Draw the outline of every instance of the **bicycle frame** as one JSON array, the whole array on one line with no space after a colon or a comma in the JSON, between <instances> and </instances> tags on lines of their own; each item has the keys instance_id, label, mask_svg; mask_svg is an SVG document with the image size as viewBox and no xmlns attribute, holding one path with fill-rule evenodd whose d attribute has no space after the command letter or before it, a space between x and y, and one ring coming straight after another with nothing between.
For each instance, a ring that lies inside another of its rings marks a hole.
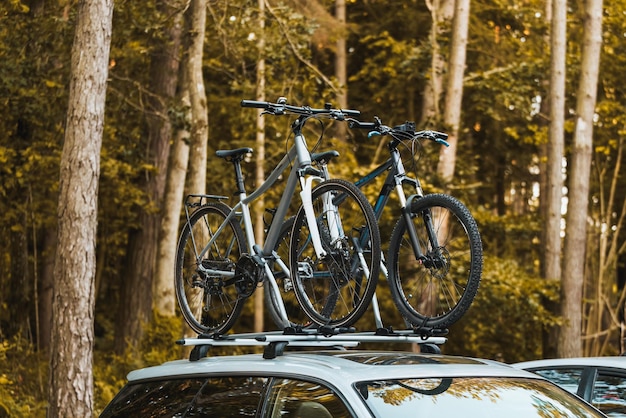
<instances>
[{"instance_id":1,"label":"bicycle frame","mask_svg":"<svg viewBox=\"0 0 626 418\"><path fill-rule=\"evenodd\" d=\"M373 206L374 212L376 215L377 220L379 220L383 210L387 203L393 189L397 191L400 201L401 207L405 208L407 201L402 184L408 184L414 187L416 191L415 195L422 196L423 192L420 184L418 180L407 176L401 159L398 151L394 150L390 158L385 162L354 183L357 187L361 188L371 182L386 171L389 171L382 188Z\"/></svg>"}]
</instances>

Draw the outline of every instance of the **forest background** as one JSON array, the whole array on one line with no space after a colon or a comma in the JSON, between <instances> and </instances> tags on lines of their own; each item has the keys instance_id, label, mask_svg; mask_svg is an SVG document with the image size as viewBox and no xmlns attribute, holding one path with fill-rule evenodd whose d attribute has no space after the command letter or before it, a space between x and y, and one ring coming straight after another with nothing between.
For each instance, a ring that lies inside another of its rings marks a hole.
<instances>
[{"instance_id":1,"label":"forest background","mask_svg":"<svg viewBox=\"0 0 626 418\"><path fill-rule=\"evenodd\" d=\"M597 85L588 175L575 175L576 140L585 69L584 47L590 5L603 3L592 0L567 3L563 49L563 155L554 159L554 113L549 106L555 45L551 1L472 1L469 13L458 120L449 117L450 77L455 48L454 18L463 2L407 0L180 1L154 0L139 2L115 1L99 182L93 318L85 318L94 335L95 414L124 382L127 371L184 355L173 342L187 332L175 310L172 270L160 264L174 252L175 241L165 242L163 229L178 231L180 218L166 216L167 201L181 214L182 192L174 198L166 196L166 178L182 171L186 192L232 195L232 173L213 151L242 146L255 148L254 160L246 166L249 190L288 148L288 118L266 118L260 126L257 112L239 107L239 100L286 97L291 104L321 107L326 103L360 110L362 121L378 116L389 125L415 120L419 127L451 132L456 142L456 161L452 178L441 171L439 146L425 143L416 167L426 192L447 192L463 201L477 219L484 243L485 267L479 293L467 316L451 328L444 352L514 361L557 355L558 335L571 318L581 317L580 326L574 323L583 356L623 353L626 238L622 226L626 209L626 180L620 174L626 117L622 63L626 58L626 2L619 0L604 5ZM59 181L70 80L70 52L76 24L76 5L74 1L10 0L0 5L0 156L1 230L6 239L0 243L0 408L17 416L45 415L52 331L57 323L53 314L53 291L64 293L54 275L57 240ZM354 180L385 159L384 145L335 124L328 129L319 147L341 151L340 163L332 165L333 176ZM241 332L274 327L268 317L262 324L259 300L251 301L234 331ZM572 234L569 213L585 214L583 249L561 249L561 240ZM547 196L556 187L558 194L558 249L546 236L551 215ZM381 280L379 296L386 325L403 326ZM572 280L582 295L574 314L560 308ZM202 116L191 112L198 97L185 87L199 75L188 68L200 68ZM584 199L570 199L571 183L581 179L589 187ZM390 212L380 221L384 239L398 215ZM188 161L172 159L178 145L189 147ZM257 209L272 208L280 190L275 191ZM581 273L568 275L567 262L580 261ZM547 175L556 159L557 182ZM371 328L371 318L364 318L357 326ZM549 264L558 264L557 274L546 271ZM206 19L198 21L197 3ZM306 133L314 141L321 132Z\"/></svg>"}]
</instances>

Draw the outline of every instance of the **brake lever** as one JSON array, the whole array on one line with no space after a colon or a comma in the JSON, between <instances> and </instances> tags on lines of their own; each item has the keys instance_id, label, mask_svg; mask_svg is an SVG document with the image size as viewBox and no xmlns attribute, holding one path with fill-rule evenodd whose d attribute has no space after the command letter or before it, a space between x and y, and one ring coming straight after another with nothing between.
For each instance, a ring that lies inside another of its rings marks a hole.
<instances>
[{"instance_id":1,"label":"brake lever","mask_svg":"<svg viewBox=\"0 0 626 418\"><path fill-rule=\"evenodd\" d=\"M439 144L443 145L447 147L451 146L450 145L447 141L439 138L434 138L433 141Z\"/></svg>"}]
</instances>

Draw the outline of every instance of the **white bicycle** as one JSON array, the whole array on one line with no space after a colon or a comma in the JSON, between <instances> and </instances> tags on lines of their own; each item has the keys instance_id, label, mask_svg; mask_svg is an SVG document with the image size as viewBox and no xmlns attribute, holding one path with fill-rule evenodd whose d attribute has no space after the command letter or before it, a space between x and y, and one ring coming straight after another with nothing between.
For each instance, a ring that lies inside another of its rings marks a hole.
<instances>
[{"instance_id":1,"label":"white bicycle","mask_svg":"<svg viewBox=\"0 0 626 418\"><path fill-rule=\"evenodd\" d=\"M262 282L266 290L267 308L282 329L291 326L275 277L276 273L290 281L302 309L311 321L311 326L341 327L351 325L366 311L374 293L379 273L381 256L379 231L373 209L361 191L352 183L338 179L329 180L313 165L313 161L337 156L333 150L312 157L301 129L309 119L327 118L342 121L348 116L358 116L358 111L333 109L328 105L323 109L288 105L282 97L276 103L242 100L241 106L265 109L262 114L277 115L293 114L299 116L292 122L293 145L262 185L249 195L246 191L240 163L253 150L249 148L216 151L216 155L233 164L238 202L232 207L225 202L229 197L213 195L188 195L185 202L187 220L182 228L177 249L175 272L176 295L183 316L191 328L201 334L224 334L233 326L245 302ZM267 191L290 168L286 186L265 237L264 246L257 245L249 205ZM295 216L290 243L294 257L287 266L275 250L292 198L298 194L302 203Z\"/></svg>"}]
</instances>

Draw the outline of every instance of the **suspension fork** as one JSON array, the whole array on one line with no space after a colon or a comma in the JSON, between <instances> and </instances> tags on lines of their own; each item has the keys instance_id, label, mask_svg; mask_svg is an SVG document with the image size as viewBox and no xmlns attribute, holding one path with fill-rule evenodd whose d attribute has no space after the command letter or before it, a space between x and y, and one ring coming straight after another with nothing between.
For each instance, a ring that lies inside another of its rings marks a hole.
<instances>
[{"instance_id":1,"label":"suspension fork","mask_svg":"<svg viewBox=\"0 0 626 418\"><path fill-rule=\"evenodd\" d=\"M322 177L312 176L306 178L301 175L300 180L302 188L300 195L307 222L311 236L312 243L318 258L322 258L326 255L326 251L324 250L321 242L320 233L317 222L316 216L313 209L312 200L312 185L314 180L320 182L324 180Z\"/></svg>"},{"instance_id":2,"label":"suspension fork","mask_svg":"<svg viewBox=\"0 0 626 418\"><path fill-rule=\"evenodd\" d=\"M323 182L324 179L321 172L312 167L311 156L306 144L306 141L301 131L302 126L304 121L301 116L292 123L292 130L294 133L294 145L299 166L298 172L301 188L300 196L310 232L313 245L318 259L323 257L327 254L322 247L319 230L312 204L312 189L313 181Z\"/></svg>"},{"instance_id":3,"label":"suspension fork","mask_svg":"<svg viewBox=\"0 0 626 418\"><path fill-rule=\"evenodd\" d=\"M417 195L412 195L406 200L406 205L402 209L402 213L413 249L416 260L423 261L427 258L423 253L412 219L412 211L408 208L411 208L413 200L422 196ZM432 212L427 207L420 215L423 217L429 241L431 243L433 251L438 252L439 246L438 238L433 225Z\"/></svg>"},{"instance_id":4,"label":"suspension fork","mask_svg":"<svg viewBox=\"0 0 626 418\"><path fill-rule=\"evenodd\" d=\"M339 199L330 193L325 193L323 197L323 212L327 218L331 243L334 244L339 242L337 241L345 236L340 216L338 212L338 207L344 199ZM326 163L322 162L320 169L321 177L326 180L331 178Z\"/></svg>"}]
</instances>

